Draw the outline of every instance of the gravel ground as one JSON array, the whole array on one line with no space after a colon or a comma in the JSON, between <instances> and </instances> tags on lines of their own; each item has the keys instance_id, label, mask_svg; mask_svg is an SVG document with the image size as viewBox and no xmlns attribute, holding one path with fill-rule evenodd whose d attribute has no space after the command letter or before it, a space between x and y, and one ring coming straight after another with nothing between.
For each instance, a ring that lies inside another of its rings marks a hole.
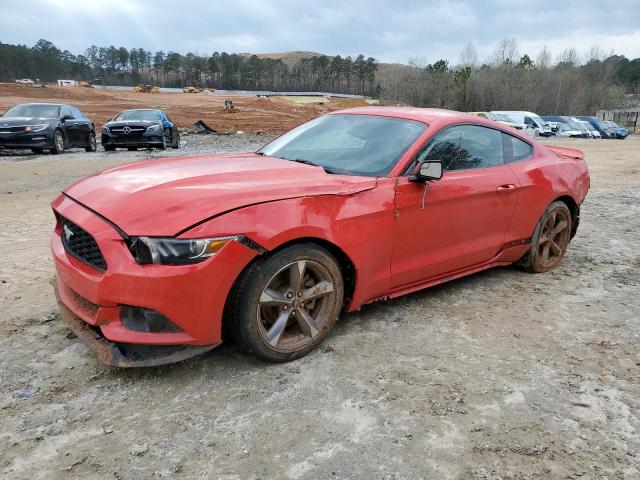
<instances>
[{"instance_id":1,"label":"gravel ground","mask_svg":"<svg viewBox=\"0 0 640 480\"><path fill-rule=\"evenodd\" d=\"M185 150L161 152L71 153L58 156L0 156L0 259L0 306L5 313L0 326L0 477L6 478L104 478L143 479L155 477L230 479L304 478L413 479L635 479L640 477L640 286L640 136L621 141L584 141L562 142L585 150L592 174L592 188L583 207L582 223L562 266L549 274L531 275L512 268L495 269L398 299L366 306L358 313L343 316L326 342L309 356L285 365L270 365L238 352L234 345L224 345L203 356L173 366L141 370L116 370L97 365L94 356L57 320L54 296L48 283L53 275L47 240L54 221L47 203L67 184L89 173L128 161L187 152L251 150L267 138L240 135L229 137L186 137Z\"/></svg>"}]
</instances>

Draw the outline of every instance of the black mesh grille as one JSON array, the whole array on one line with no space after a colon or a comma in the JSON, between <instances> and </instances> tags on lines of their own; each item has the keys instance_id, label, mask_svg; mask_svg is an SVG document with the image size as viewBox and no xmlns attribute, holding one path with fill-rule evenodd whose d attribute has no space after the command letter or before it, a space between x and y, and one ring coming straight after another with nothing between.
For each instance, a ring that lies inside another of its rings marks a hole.
<instances>
[{"instance_id":1,"label":"black mesh grille","mask_svg":"<svg viewBox=\"0 0 640 480\"><path fill-rule=\"evenodd\" d=\"M62 239L65 250L79 260L88 265L100 271L105 271L107 267L106 262L97 244L91 235L81 228L63 217L60 218L62 229Z\"/></svg>"}]
</instances>

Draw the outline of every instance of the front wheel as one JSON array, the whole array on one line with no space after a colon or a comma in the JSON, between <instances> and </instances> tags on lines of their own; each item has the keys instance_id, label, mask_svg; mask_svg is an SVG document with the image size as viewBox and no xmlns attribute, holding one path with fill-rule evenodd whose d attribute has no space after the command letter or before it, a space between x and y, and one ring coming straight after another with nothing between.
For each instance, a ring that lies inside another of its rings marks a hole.
<instances>
[{"instance_id":1,"label":"front wheel","mask_svg":"<svg viewBox=\"0 0 640 480\"><path fill-rule=\"evenodd\" d=\"M64 142L64 137L63 133L59 130L56 130L54 134L53 143L53 148L49 150L51 154L59 154L63 152L64 152L65 147Z\"/></svg>"},{"instance_id":2,"label":"front wheel","mask_svg":"<svg viewBox=\"0 0 640 480\"><path fill-rule=\"evenodd\" d=\"M561 201L555 201L547 208L539 221L534 232L530 249L518 263L524 270L535 273L540 273L552 270L560 265L571 238L572 219L571 214L566 204Z\"/></svg>"},{"instance_id":3,"label":"front wheel","mask_svg":"<svg viewBox=\"0 0 640 480\"><path fill-rule=\"evenodd\" d=\"M95 134L91 133L90 133L87 145L85 147L85 151L88 152L95 152L97 149L97 144Z\"/></svg>"},{"instance_id":4,"label":"front wheel","mask_svg":"<svg viewBox=\"0 0 640 480\"><path fill-rule=\"evenodd\" d=\"M343 301L343 278L339 267L333 255L322 247L311 244L301 244L288 247L264 259L259 260L242 274L232 298L231 332L243 349L269 361L283 362L304 356L322 342L339 316Z\"/></svg>"}]
</instances>

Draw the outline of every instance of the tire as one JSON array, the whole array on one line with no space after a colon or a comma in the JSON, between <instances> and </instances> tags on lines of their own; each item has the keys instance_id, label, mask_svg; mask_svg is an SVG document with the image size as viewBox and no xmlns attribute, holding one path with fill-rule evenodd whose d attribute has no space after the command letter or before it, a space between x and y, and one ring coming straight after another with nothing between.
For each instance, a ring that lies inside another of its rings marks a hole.
<instances>
[{"instance_id":1,"label":"tire","mask_svg":"<svg viewBox=\"0 0 640 480\"><path fill-rule=\"evenodd\" d=\"M43 153L43 149L41 148L33 148L31 149L34 154L41 154Z\"/></svg>"},{"instance_id":2,"label":"tire","mask_svg":"<svg viewBox=\"0 0 640 480\"><path fill-rule=\"evenodd\" d=\"M64 152L64 136L61 130L56 130L54 134L53 144L53 148L50 149L50 153L53 154L59 154Z\"/></svg>"},{"instance_id":3,"label":"tire","mask_svg":"<svg viewBox=\"0 0 640 480\"><path fill-rule=\"evenodd\" d=\"M178 133L175 143L175 144L172 145L173 150L174 149L179 149L180 145L180 138Z\"/></svg>"},{"instance_id":4,"label":"tire","mask_svg":"<svg viewBox=\"0 0 640 480\"><path fill-rule=\"evenodd\" d=\"M90 133L87 145L85 147L85 151L88 152L95 152L97 149L97 144L96 137L94 133Z\"/></svg>"},{"instance_id":5,"label":"tire","mask_svg":"<svg viewBox=\"0 0 640 480\"><path fill-rule=\"evenodd\" d=\"M137 151L138 147L128 147L128 151Z\"/></svg>"},{"instance_id":6,"label":"tire","mask_svg":"<svg viewBox=\"0 0 640 480\"><path fill-rule=\"evenodd\" d=\"M547 208L537 224L532 237L531 247L518 263L525 271L533 273L541 273L551 271L559 266L563 258L571 238L572 220L571 212L565 203L561 201L555 201Z\"/></svg>"},{"instance_id":7,"label":"tire","mask_svg":"<svg viewBox=\"0 0 640 480\"><path fill-rule=\"evenodd\" d=\"M106 151L115 151L115 149L116 147L112 145L103 145L103 149Z\"/></svg>"},{"instance_id":8,"label":"tire","mask_svg":"<svg viewBox=\"0 0 640 480\"><path fill-rule=\"evenodd\" d=\"M242 273L232 293L230 306L231 314L229 320L231 324L226 329L244 350L270 362L286 362L306 355L321 343L335 323L342 309L344 284L340 267L331 253L320 246L306 243L293 245L257 261ZM303 272L301 281L299 271Z\"/></svg>"}]
</instances>

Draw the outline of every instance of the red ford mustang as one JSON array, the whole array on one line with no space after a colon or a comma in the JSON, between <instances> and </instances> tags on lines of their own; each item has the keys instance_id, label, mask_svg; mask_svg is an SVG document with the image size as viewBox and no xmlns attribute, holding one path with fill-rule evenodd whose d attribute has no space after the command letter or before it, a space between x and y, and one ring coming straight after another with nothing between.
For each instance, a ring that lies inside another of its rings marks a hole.
<instances>
[{"instance_id":1,"label":"red ford mustang","mask_svg":"<svg viewBox=\"0 0 640 480\"><path fill-rule=\"evenodd\" d=\"M354 311L367 303L394 297L493 267L516 263L531 272L545 272L558 266L578 225L580 207L589 187L589 172L580 150L544 146L508 127L475 116L443 110L370 107L346 110L319 117L286 133L256 153L209 155L142 162L115 168L77 182L52 202L57 222L51 244L57 272L55 287L62 315L81 338L96 350L102 363L121 366L146 366L176 361L213 348L225 338L234 338L242 348L270 361L286 361L305 355L321 342L343 310Z\"/></svg>"}]
</instances>

